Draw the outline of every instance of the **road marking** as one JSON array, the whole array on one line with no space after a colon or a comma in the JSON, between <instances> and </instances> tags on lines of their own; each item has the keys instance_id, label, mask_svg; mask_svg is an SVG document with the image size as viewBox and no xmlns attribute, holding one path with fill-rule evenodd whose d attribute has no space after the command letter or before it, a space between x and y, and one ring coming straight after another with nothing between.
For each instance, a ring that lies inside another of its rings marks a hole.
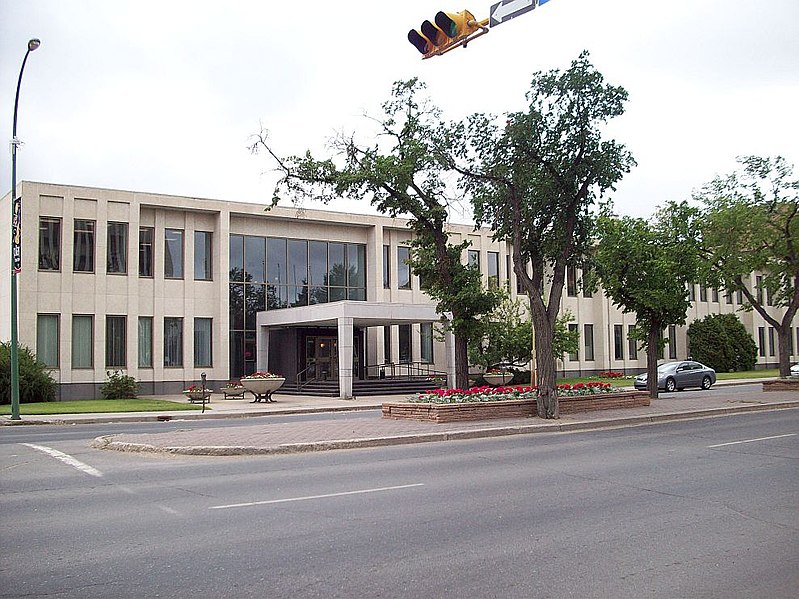
<instances>
[{"instance_id":1,"label":"road marking","mask_svg":"<svg viewBox=\"0 0 799 599\"><path fill-rule=\"evenodd\" d=\"M724 443L708 446L706 448L713 448L754 442L795 436L797 433L788 434L766 437L753 439Z\"/></svg>"},{"instance_id":2,"label":"road marking","mask_svg":"<svg viewBox=\"0 0 799 599\"><path fill-rule=\"evenodd\" d=\"M351 495L362 494L404 489L415 487L424 486L423 482L405 485L359 490L319 495L280 499L234 504L214 506L209 507L209 509L224 509L262 505L302 501L316 499L337 497Z\"/></svg>"},{"instance_id":3,"label":"road marking","mask_svg":"<svg viewBox=\"0 0 799 599\"><path fill-rule=\"evenodd\" d=\"M23 443L22 445L26 446L45 453L56 459L85 473L97 477L102 477L103 475L100 471L80 461L69 455L54 449L44 446L28 443Z\"/></svg>"}]
</instances>

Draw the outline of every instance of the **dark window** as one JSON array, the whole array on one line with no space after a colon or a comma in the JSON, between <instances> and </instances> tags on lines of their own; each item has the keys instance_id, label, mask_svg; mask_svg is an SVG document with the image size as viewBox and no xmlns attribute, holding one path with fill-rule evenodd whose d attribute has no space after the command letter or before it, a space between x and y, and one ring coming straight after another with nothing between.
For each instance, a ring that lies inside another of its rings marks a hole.
<instances>
[{"instance_id":1,"label":"dark window","mask_svg":"<svg viewBox=\"0 0 799 599\"><path fill-rule=\"evenodd\" d=\"M194 366L199 368L212 366L212 318L194 318Z\"/></svg>"},{"instance_id":2,"label":"dark window","mask_svg":"<svg viewBox=\"0 0 799 599\"><path fill-rule=\"evenodd\" d=\"M212 233L203 231L195 231L194 236L194 276L195 280L212 280Z\"/></svg>"},{"instance_id":3,"label":"dark window","mask_svg":"<svg viewBox=\"0 0 799 599\"><path fill-rule=\"evenodd\" d=\"M254 283L263 283L265 279L266 254L267 250L265 238L256 236L246 236L244 239L244 281ZM285 278L286 274L285 265L285 240L281 240L281 245L278 266L281 275Z\"/></svg>"},{"instance_id":4,"label":"dark window","mask_svg":"<svg viewBox=\"0 0 799 599\"><path fill-rule=\"evenodd\" d=\"M72 326L72 369L89 369L93 367L93 316L89 315L73 315Z\"/></svg>"},{"instance_id":5,"label":"dark window","mask_svg":"<svg viewBox=\"0 0 799 599\"><path fill-rule=\"evenodd\" d=\"M687 286L688 292L688 300L692 302L696 300L695 288L695 284L691 283Z\"/></svg>"},{"instance_id":6,"label":"dark window","mask_svg":"<svg viewBox=\"0 0 799 599\"><path fill-rule=\"evenodd\" d=\"M579 352L574 352L569 354L569 361L579 361ZM578 332L578 325L574 323L570 323L568 326L570 333Z\"/></svg>"},{"instance_id":7,"label":"dark window","mask_svg":"<svg viewBox=\"0 0 799 599\"><path fill-rule=\"evenodd\" d=\"M127 274L127 248L128 224L119 222L109 222L107 228L107 272L114 274Z\"/></svg>"},{"instance_id":8,"label":"dark window","mask_svg":"<svg viewBox=\"0 0 799 599\"><path fill-rule=\"evenodd\" d=\"M490 288L499 288L499 253L489 251L487 254L487 268L488 284Z\"/></svg>"},{"instance_id":9,"label":"dark window","mask_svg":"<svg viewBox=\"0 0 799 599\"><path fill-rule=\"evenodd\" d=\"M105 345L106 349L106 368L126 368L126 316L107 316L106 319Z\"/></svg>"},{"instance_id":10,"label":"dark window","mask_svg":"<svg viewBox=\"0 0 799 599\"><path fill-rule=\"evenodd\" d=\"M420 358L422 362L429 363L434 363L433 352L433 327L432 323L420 323L420 345L421 353Z\"/></svg>"},{"instance_id":11,"label":"dark window","mask_svg":"<svg viewBox=\"0 0 799 599\"><path fill-rule=\"evenodd\" d=\"M614 325L614 359L619 360L623 360L623 349L624 345L623 340L623 325Z\"/></svg>"},{"instance_id":12,"label":"dark window","mask_svg":"<svg viewBox=\"0 0 799 599\"><path fill-rule=\"evenodd\" d=\"M390 289L390 245L383 245L383 289Z\"/></svg>"},{"instance_id":13,"label":"dark window","mask_svg":"<svg viewBox=\"0 0 799 599\"><path fill-rule=\"evenodd\" d=\"M594 349L593 328L594 328L592 324L584 324L584 338L585 360L590 361L594 361Z\"/></svg>"},{"instance_id":14,"label":"dark window","mask_svg":"<svg viewBox=\"0 0 799 599\"><path fill-rule=\"evenodd\" d=\"M73 265L74 272L94 272L94 246L95 222L90 220L75 219L74 224Z\"/></svg>"},{"instance_id":15,"label":"dark window","mask_svg":"<svg viewBox=\"0 0 799 599\"><path fill-rule=\"evenodd\" d=\"M634 325L628 325L628 351L629 359L633 360L637 360L638 349L637 342L632 336L634 329Z\"/></svg>"},{"instance_id":16,"label":"dark window","mask_svg":"<svg viewBox=\"0 0 799 599\"><path fill-rule=\"evenodd\" d=\"M700 283L699 288L700 301L705 302L707 302L707 287L705 284L701 284Z\"/></svg>"},{"instance_id":17,"label":"dark window","mask_svg":"<svg viewBox=\"0 0 799 599\"><path fill-rule=\"evenodd\" d=\"M164 367L183 367L183 319L175 317L166 317L164 320Z\"/></svg>"},{"instance_id":18,"label":"dark window","mask_svg":"<svg viewBox=\"0 0 799 599\"><path fill-rule=\"evenodd\" d=\"M244 282L244 237L240 235L230 235L229 242L229 281Z\"/></svg>"},{"instance_id":19,"label":"dark window","mask_svg":"<svg viewBox=\"0 0 799 599\"><path fill-rule=\"evenodd\" d=\"M38 266L39 270L59 271L60 267L61 223L60 219L43 217L40 218L39 237L39 247Z\"/></svg>"},{"instance_id":20,"label":"dark window","mask_svg":"<svg viewBox=\"0 0 799 599\"><path fill-rule=\"evenodd\" d=\"M153 368L153 317L143 316L138 318L138 366L141 368Z\"/></svg>"},{"instance_id":21,"label":"dark window","mask_svg":"<svg viewBox=\"0 0 799 599\"><path fill-rule=\"evenodd\" d=\"M409 247L403 246L398 246L397 251L397 284L399 289L411 289L411 277L410 267L408 263L410 256L410 252Z\"/></svg>"},{"instance_id":22,"label":"dark window","mask_svg":"<svg viewBox=\"0 0 799 599\"><path fill-rule=\"evenodd\" d=\"M476 269L479 271L480 269L480 254L479 250L468 250L467 255L467 265Z\"/></svg>"},{"instance_id":23,"label":"dark window","mask_svg":"<svg viewBox=\"0 0 799 599\"><path fill-rule=\"evenodd\" d=\"M775 346L775 331L774 327L769 327L768 332L769 352L769 356L773 357L776 355Z\"/></svg>"},{"instance_id":24,"label":"dark window","mask_svg":"<svg viewBox=\"0 0 799 599\"><path fill-rule=\"evenodd\" d=\"M668 332L669 359L677 359L676 325L669 325Z\"/></svg>"},{"instance_id":25,"label":"dark window","mask_svg":"<svg viewBox=\"0 0 799 599\"><path fill-rule=\"evenodd\" d=\"M383 328L383 336L384 358L384 362L388 363L392 362L392 355L391 332L391 326L385 325Z\"/></svg>"},{"instance_id":26,"label":"dark window","mask_svg":"<svg viewBox=\"0 0 799 599\"><path fill-rule=\"evenodd\" d=\"M139 277L153 277L154 250L153 246L154 234L154 229L150 227L140 227L139 232Z\"/></svg>"},{"instance_id":27,"label":"dark window","mask_svg":"<svg viewBox=\"0 0 799 599\"><path fill-rule=\"evenodd\" d=\"M60 339L59 332L59 316L56 314L37 314L37 333L36 358L50 368L58 368L60 351L59 348Z\"/></svg>"},{"instance_id":28,"label":"dark window","mask_svg":"<svg viewBox=\"0 0 799 599\"><path fill-rule=\"evenodd\" d=\"M411 363L411 324L404 324L398 326L399 332L399 363Z\"/></svg>"},{"instance_id":29,"label":"dark window","mask_svg":"<svg viewBox=\"0 0 799 599\"><path fill-rule=\"evenodd\" d=\"M575 266L568 265L566 268L567 288L567 295L573 297L577 297L577 274Z\"/></svg>"},{"instance_id":30,"label":"dark window","mask_svg":"<svg viewBox=\"0 0 799 599\"><path fill-rule=\"evenodd\" d=\"M758 327L758 341L759 357L766 357L766 346L765 327Z\"/></svg>"},{"instance_id":31,"label":"dark window","mask_svg":"<svg viewBox=\"0 0 799 599\"><path fill-rule=\"evenodd\" d=\"M170 279L183 279L183 258L184 244L183 239L184 231L175 229L165 229L165 262L164 277Z\"/></svg>"}]
</instances>

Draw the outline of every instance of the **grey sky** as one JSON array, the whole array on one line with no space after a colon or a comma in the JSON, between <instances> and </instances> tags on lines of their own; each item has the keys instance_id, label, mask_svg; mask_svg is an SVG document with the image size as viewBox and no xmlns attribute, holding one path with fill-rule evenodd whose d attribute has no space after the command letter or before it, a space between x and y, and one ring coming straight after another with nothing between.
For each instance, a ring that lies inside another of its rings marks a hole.
<instances>
[{"instance_id":1,"label":"grey sky","mask_svg":"<svg viewBox=\"0 0 799 599\"><path fill-rule=\"evenodd\" d=\"M262 203L270 200L274 177L265 158L248 154L249 138L264 125L279 152L324 151L324 141L337 131L354 131L364 126L363 112L378 114L393 81L419 75L447 118L459 118L476 111L499 113L522 108L532 72L565 67L585 48L609 82L623 86L631 93L627 113L612 124L609 134L629 146L639 164L613 195L621 212L645 217L666 200L688 199L692 189L735 167L734 157L744 154L782 154L795 165L799 160L799 4L792 0L678 0L665 3L640 0L555 0L496 28L467 47L424 62L406 39L407 31L439 10L470 10L478 19L487 17L491 1L462 0L389 2L346 0L331 2L116 0L0 0L0 139L10 141L15 85L28 38L40 37L43 45L28 59L22 88L18 133L25 144L19 155L18 178ZM0 193L10 189L10 156L7 149L0 164ZM366 202L339 202L331 209L369 212Z\"/></svg>"}]
</instances>

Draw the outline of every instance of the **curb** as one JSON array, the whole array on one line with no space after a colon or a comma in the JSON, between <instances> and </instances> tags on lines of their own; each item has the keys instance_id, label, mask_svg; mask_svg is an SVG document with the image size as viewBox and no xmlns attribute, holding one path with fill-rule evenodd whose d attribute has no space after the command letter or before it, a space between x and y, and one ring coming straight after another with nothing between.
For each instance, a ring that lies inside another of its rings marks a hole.
<instances>
[{"instance_id":1,"label":"curb","mask_svg":"<svg viewBox=\"0 0 799 599\"><path fill-rule=\"evenodd\" d=\"M149 444L113 441L115 435L98 437L89 444L93 448L126 452L216 456L255 455L276 455L335 450L475 439L539 433L574 432L657 424L692 419L699 419L760 411L768 411L799 408L799 400L776 403L717 408L680 412L566 423L536 424L499 427L489 427L480 429L378 437L282 444L262 447L248 446L169 446L161 447Z\"/></svg>"}]
</instances>

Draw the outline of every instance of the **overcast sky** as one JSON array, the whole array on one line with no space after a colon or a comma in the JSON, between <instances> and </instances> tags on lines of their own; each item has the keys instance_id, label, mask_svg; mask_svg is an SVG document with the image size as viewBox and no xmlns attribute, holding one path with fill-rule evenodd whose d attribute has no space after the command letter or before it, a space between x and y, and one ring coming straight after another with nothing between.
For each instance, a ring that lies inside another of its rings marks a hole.
<instances>
[{"instance_id":1,"label":"overcast sky","mask_svg":"<svg viewBox=\"0 0 799 599\"><path fill-rule=\"evenodd\" d=\"M500 113L521 109L533 72L567 66L584 48L610 83L624 86L630 95L626 114L614 120L608 134L630 147L639 165L622 180L613 196L621 213L648 217L663 201L688 199L693 189L736 166L734 157L747 154L782 155L795 165L799 161L799 4L794 0L555 0L499 26L465 48L424 61L407 39L407 31L441 10L454 12L467 8L479 19L488 18L491 0L397 1L374 0L298 1L0 0L0 135L6 147L11 137L14 95L19 69L29 38L39 37L43 45L28 58L21 92L18 136L26 143L18 155L18 179L153 192L266 204L276 179L265 156L251 156L246 146L263 125L279 153L325 152L325 142L337 131L353 132L364 126L363 113L378 114L393 81L417 76L427 83L431 99L453 120L477 111ZM6 149L0 162L0 193L10 190L10 153ZM368 203L338 202L331 209L368 213Z\"/></svg>"}]
</instances>

